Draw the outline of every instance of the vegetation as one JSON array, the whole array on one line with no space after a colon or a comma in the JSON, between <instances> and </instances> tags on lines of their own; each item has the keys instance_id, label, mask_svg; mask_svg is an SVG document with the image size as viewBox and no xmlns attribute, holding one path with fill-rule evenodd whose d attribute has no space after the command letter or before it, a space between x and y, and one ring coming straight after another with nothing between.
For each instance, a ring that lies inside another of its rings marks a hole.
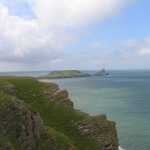
<instances>
[{"instance_id":1,"label":"vegetation","mask_svg":"<svg viewBox=\"0 0 150 150\"><path fill-rule=\"evenodd\" d=\"M82 71L74 70L65 70L61 71L53 71L48 74L45 78L69 78L82 77L86 77L91 76L89 74L81 72Z\"/></svg>"},{"instance_id":2,"label":"vegetation","mask_svg":"<svg viewBox=\"0 0 150 150\"><path fill-rule=\"evenodd\" d=\"M65 93L64 95L60 96L61 92L57 92L59 89L56 84L48 84L39 82L35 79L27 77L1 77L0 80L0 150L55 150L100 150L101 147L97 140L86 135L87 134L82 134L80 130L78 130L79 124L85 120L89 120L89 116L87 114L77 111L73 109L72 105L61 105L61 100L59 99L64 99L64 96L68 94ZM116 148L111 150L117 150ZM60 102L58 106L58 101ZM59 94L59 96L55 96Z\"/></svg>"}]
</instances>

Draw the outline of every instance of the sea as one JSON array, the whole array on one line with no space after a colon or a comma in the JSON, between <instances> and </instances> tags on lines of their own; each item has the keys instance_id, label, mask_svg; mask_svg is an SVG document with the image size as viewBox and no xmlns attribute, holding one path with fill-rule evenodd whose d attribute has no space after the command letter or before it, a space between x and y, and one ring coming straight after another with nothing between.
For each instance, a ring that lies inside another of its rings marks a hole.
<instances>
[{"instance_id":1,"label":"sea","mask_svg":"<svg viewBox=\"0 0 150 150\"><path fill-rule=\"evenodd\" d=\"M91 115L106 114L109 119L115 121L118 132L118 136L121 150L150 150L150 71L142 70L136 70L132 71L109 71L109 76L95 76L83 78L60 79L54 80L46 80L46 82L53 82L58 83L61 89L67 89L69 92L75 108L88 113ZM27 72L5 73L0 73L0 75L32 76L35 77L47 74L48 72ZM94 74L94 71L86 71L89 73Z\"/></svg>"}]
</instances>

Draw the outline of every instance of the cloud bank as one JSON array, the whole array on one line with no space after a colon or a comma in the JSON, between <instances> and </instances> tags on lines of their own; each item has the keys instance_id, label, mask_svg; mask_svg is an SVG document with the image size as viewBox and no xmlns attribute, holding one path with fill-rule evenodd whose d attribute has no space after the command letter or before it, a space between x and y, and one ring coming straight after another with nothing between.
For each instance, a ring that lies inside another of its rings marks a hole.
<instances>
[{"instance_id":1,"label":"cloud bank","mask_svg":"<svg viewBox=\"0 0 150 150\"><path fill-rule=\"evenodd\" d=\"M34 1L33 10L38 18L41 22L43 24L50 26L54 25L55 26L68 26L66 27L73 26L84 25L93 21L97 20L101 20L109 16L111 16L115 14L117 12L123 7L126 6L124 5L130 1L120 0L73 0L36 0Z\"/></svg>"},{"instance_id":2,"label":"cloud bank","mask_svg":"<svg viewBox=\"0 0 150 150\"><path fill-rule=\"evenodd\" d=\"M126 0L80 0L31 0L33 1L28 0L28 5L30 5L32 11L31 18L26 18L26 17L14 14L11 11L11 7L0 3L0 63L10 63L28 65L38 65L42 63L50 63L59 59L62 55L64 46L74 37L68 31L68 30L80 27L84 27L93 22L100 21L117 13L121 9L125 6L128 1ZM17 1L13 1L16 2L16 7L19 13L19 8Z\"/></svg>"}]
</instances>

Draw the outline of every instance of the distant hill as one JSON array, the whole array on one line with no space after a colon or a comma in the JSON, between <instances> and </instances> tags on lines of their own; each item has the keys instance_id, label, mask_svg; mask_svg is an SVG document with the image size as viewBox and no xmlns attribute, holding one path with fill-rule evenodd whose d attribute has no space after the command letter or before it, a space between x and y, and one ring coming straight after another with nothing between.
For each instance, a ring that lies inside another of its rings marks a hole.
<instances>
[{"instance_id":1,"label":"distant hill","mask_svg":"<svg viewBox=\"0 0 150 150\"><path fill-rule=\"evenodd\" d=\"M60 71L53 71L51 72L46 76L42 78L49 78L53 79L58 78L73 78L82 77L86 77L91 76L89 74L82 72L78 70L64 70Z\"/></svg>"}]
</instances>

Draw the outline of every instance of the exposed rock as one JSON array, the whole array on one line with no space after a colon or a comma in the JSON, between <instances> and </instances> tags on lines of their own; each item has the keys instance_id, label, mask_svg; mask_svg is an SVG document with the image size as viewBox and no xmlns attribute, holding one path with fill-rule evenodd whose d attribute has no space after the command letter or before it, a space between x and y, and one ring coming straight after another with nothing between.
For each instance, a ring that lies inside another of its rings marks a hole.
<instances>
[{"instance_id":1,"label":"exposed rock","mask_svg":"<svg viewBox=\"0 0 150 150\"><path fill-rule=\"evenodd\" d=\"M68 92L65 90L60 90L54 93L56 94L52 95L54 96L54 99L56 103L64 106L68 106L73 107L73 102L70 100Z\"/></svg>"},{"instance_id":2,"label":"exposed rock","mask_svg":"<svg viewBox=\"0 0 150 150\"><path fill-rule=\"evenodd\" d=\"M22 146L20 148L20 149L25 150L33 150L40 139L41 134L43 134L45 129L44 128L43 123L39 115L39 114L32 112L26 107L24 105L22 102L14 100L15 101L10 101L9 103L4 106L0 108L0 133L3 133L4 136L8 136L13 138L15 139L16 137L18 145ZM6 145L6 150L8 149L9 150L10 145Z\"/></svg>"},{"instance_id":3,"label":"exposed rock","mask_svg":"<svg viewBox=\"0 0 150 150\"><path fill-rule=\"evenodd\" d=\"M109 75L108 71L107 73L105 69L103 69L99 71L94 74L96 76L105 76Z\"/></svg>"},{"instance_id":4,"label":"exposed rock","mask_svg":"<svg viewBox=\"0 0 150 150\"><path fill-rule=\"evenodd\" d=\"M51 101L55 102L55 103L60 105L72 107L73 109L73 102L70 100L68 91L66 90L60 90L57 84L51 83L43 83L42 82L43 86L42 90L44 95Z\"/></svg>"},{"instance_id":5,"label":"exposed rock","mask_svg":"<svg viewBox=\"0 0 150 150\"><path fill-rule=\"evenodd\" d=\"M101 150L118 150L118 146L117 133L116 129L115 124L114 122L110 121L107 120L106 116L103 115L103 116L90 117L87 119L83 121L78 124L78 128L81 134L92 138L96 140L99 144Z\"/></svg>"},{"instance_id":6,"label":"exposed rock","mask_svg":"<svg viewBox=\"0 0 150 150\"><path fill-rule=\"evenodd\" d=\"M43 121L38 113L31 111L29 107L23 102L14 97L7 95L3 92L0 91L0 150L15 150L16 148L20 150L60 150L58 149L67 150L76 150L75 147L70 141L67 136L66 136L60 132L55 131L52 127L53 132L49 132L50 127L46 127L43 122ZM14 142L16 146L14 149Z\"/></svg>"}]
</instances>

